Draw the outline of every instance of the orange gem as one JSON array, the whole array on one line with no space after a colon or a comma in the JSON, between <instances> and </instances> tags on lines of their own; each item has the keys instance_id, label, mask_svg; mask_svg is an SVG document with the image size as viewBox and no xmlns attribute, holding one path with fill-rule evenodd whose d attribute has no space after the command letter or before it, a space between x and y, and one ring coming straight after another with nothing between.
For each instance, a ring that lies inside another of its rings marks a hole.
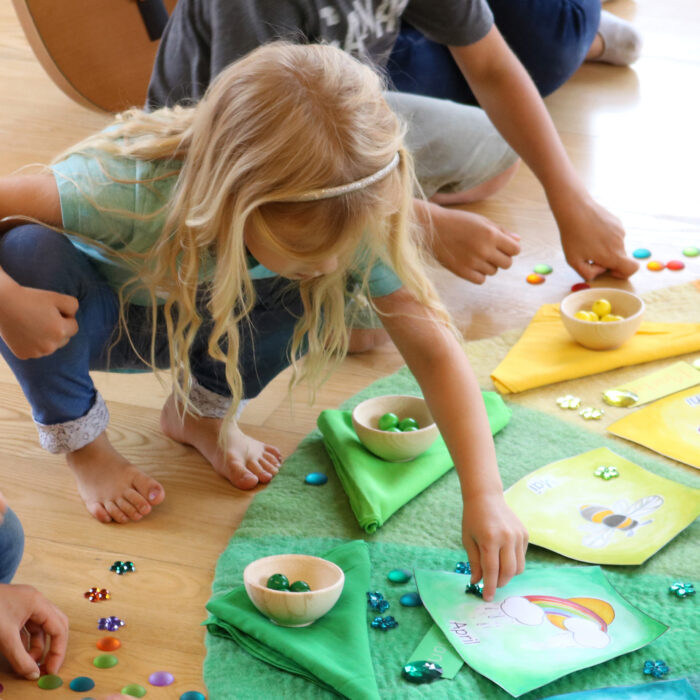
<instances>
[{"instance_id":1,"label":"orange gem","mask_svg":"<svg viewBox=\"0 0 700 700\"><path fill-rule=\"evenodd\" d=\"M647 268L651 271L660 271L664 269L665 267L664 263L663 263L659 261L651 261L647 263Z\"/></svg>"},{"instance_id":2,"label":"orange gem","mask_svg":"<svg viewBox=\"0 0 700 700\"><path fill-rule=\"evenodd\" d=\"M546 280L544 276L536 273L532 273L526 277L526 281L530 284L537 285L542 283Z\"/></svg>"},{"instance_id":3,"label":"orange gem","mask_svg":"<svg viewBox=\"0 0 700 700\"><path fill-rule=\"evenodd\" d=\"M107 652L115 651L121 647L121 643L120 640L114 637L103 637L96 643L97 649Z\"/></svg>"}]
</instances>

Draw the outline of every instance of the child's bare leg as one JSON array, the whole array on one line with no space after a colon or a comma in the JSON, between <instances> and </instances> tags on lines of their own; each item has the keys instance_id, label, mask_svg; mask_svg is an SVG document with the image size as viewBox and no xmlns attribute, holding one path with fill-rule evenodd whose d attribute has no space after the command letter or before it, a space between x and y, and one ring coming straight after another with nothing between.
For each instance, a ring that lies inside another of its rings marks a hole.
<instances>
[{"instance_id":1,"label":"child's bare leg","mask_svg":"<svg viewBox=\"0 0 700 700\"><path fill-rule=\"evenodd\" d=\"M278 473L281 463L281 453L277 448L254 439L242 432L235 421L231 421L227 429L227 443L225 451L218 442L223 419L201 417L185 414L184 419L178 414L175 397L171 395L166 402L161 413L161 426L165 435L181 443L193 446L210 462L216 472L237 487L244 490L252 489L260 483L267 483Z\"/></svg>"},{"instance_id":2,"label":"child's bare leg","mask_svg":"<svg viewBox=\"0 0 700 700\"><path fill-rule=\"evenodd\" d=\"M491 196L503 188L512 178L515 174L519 166L520 161L518 160L508 168L489 180L471 188L457 192L447 193L437 193L430 197L430 201L441 206L451 206L467 204L481 201Z\"/></svg>"},{"instance_id":3,"label":"child's bare leg","mask_svg":"<svg viewBox=\"0 0 700 700\"><path fill-rule=\"evenodd\" d=\"M101 522L106 523L113 521L119 523L139 520L152 511L152 507L162 502L165 496L164 488L154 479L138 469L116 451L109 441L104 431L91 443L67 455L67 463L76 476L79 493L91 515Z\"/></svg>"}]
</instances>

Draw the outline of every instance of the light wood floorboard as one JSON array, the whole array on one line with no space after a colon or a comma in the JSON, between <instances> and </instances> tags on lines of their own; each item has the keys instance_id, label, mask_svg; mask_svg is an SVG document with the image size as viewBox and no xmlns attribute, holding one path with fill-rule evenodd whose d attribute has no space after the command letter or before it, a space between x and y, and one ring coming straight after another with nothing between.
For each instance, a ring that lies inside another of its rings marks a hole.
<instances>
[{"instance_id":1,"label":"light wood floorboard","mask_svg":"<svg viewBox=\"0 0 700 700\"><path fill-rule=\"evenodd\" d=\"M238 492L214 474L198 454L161 436L158 412L167 391L151 376L98 375L96 380L113 413L109 433L117 448L164 483L167 501L141 524L105 527L86 514L64 461L39 449L29 409L12 375L4 364L0 369L0 487L24 523L27 537L25 557L15 580L36 585L71 617L71 643L61 676L67 681L81 674L99 679L95 697L135 681L145 683L150 672L163 668L174 672L178 683L169 689L150 688L148 697L173 699L186 689L204 689L200 673L204 652L202 621L217 558L243 516L253 494ZM636 22L646 39L643 57L632 70L600 65L585 65L567 85L546 101L569 153L594 195L625 221L630 249L648 246L661 261L680 257L684 245L700 245L697 167L700 157L698 130L700 67L700 6L696 0L616 0L605 7ZM503 192L473 208L521 234L523 251L512 268L478 288L443 272L438 277L439 288L468 339L484 338L525 324L540 303L559 301L578 278L564 263L554 223L538 183L524 166ZM8 0L0 0L0 176L30 163L47 163L56 153L107 123L108 117L73 104L45 75L26 43ZM314 426L319 410L335 406L377 378L396 370L402 363L394 349L384 348L367 355L349 358L320 391L314 407L305 406L301 390L292 414L286 394L287 374L283 374L246 408L242 422L251 435L276 442L287 456ZM91 664L97 638L96 619L106 614L118 614L127 620L117 668L98 672ZM653 273L643 269L628 283L612 283L642 292L700 277L700 260L685 259L686 271ZM18 680L0 667L5 699L44 697L34 684ZM538 262L549 262L555 269L543 286L531 287L523 279ZM89 604L82 595L91 585L111 588L114 603ZM138 573L118 578L107 570L115 559L134 559ZM70 695L64 687L55 697Z\"/></svg>"}]
</instances>

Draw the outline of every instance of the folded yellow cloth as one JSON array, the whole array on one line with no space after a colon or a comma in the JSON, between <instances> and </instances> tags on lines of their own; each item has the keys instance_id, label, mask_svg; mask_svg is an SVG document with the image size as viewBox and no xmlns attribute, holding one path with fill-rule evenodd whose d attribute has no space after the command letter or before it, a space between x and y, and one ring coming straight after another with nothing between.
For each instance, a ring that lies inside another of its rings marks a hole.
<instances>
[{"instance_id":1,"label":"folded yellow cloth","mask_svg":"<svg viewBox=\"0 0 700 700\"><path fill-rule=\"evenodd\" d=\"M558 304L546 304L539 309L521 337L490 376L499 393L514 393L567 380L596 374L622 367L685 354L700 350L700 323L661 323L643 322L635 335L622 346L614 350L600 351L586 349L575 342L568 333L561 321Z\"/></svg>"}]
</instances>

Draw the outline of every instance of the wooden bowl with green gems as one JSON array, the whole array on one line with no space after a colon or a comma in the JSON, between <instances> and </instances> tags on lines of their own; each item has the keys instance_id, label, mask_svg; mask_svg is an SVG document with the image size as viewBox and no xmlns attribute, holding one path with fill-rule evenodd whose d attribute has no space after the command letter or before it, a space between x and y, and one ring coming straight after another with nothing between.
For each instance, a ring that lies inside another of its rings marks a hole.
<instances>
[{"instance_id":1,"label":"wooden bowl with green gems","mask_svg":"<svg viewBox=\"0 0 700 700\"><path fill-rule=\"evenodd\" d=\"M636 333L643 319L645 305L640 297L630 292L613 288L602 288L598 287L584 290L570 294L561 301L560 308L562 322L574 340L584 347L595 350L608 350L618 348Z\"/></svg>"},{"instance_id":2,"label":"wooden bowl with green gems","mask_svg":"<svg viewBox=\"0 0 700 700\"><path fill-rule=\"evenodd\" d=\"M386 395L368 399L356 406L352 413L352 423L358 438L368 450L385 461L396 462L410 461L426 451L435 441L440 434L425 401L422 397L403 395ZM394 416L385 423L390 426L396 418L396 427L387 429L382 420L387 416ZM409 419L414 419L416 426L409 425L405 430L400 427L409 424Z\"/></svg>"}]
</instances>

